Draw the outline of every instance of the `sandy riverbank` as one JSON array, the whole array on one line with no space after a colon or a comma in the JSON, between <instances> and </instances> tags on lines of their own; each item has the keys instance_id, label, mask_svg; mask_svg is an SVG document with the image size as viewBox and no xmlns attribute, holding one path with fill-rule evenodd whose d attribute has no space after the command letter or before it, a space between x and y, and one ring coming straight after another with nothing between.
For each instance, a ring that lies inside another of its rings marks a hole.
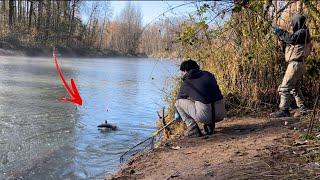
<instances>
[{"instance_id":1,"label":"sandy riverbank","mask_svg":"<svg viewBox=\"0 0 320 180\"><path fill-rule=\"evenodd\" d=\"M108 179L284 179L315 178L320 177L320 160L319 156L320 148L318 139L305 141L301 137L306 127L299 120L291 118L283 119L251 118L238 118L236 119L228 119L218 124L217 131L213 136L190 139L184 138L178 138L169 142L153 151L134 158L125 165L112 177L105 177ZM287 125L284 124L287 120Z\"/></svg>"}]
</instances>

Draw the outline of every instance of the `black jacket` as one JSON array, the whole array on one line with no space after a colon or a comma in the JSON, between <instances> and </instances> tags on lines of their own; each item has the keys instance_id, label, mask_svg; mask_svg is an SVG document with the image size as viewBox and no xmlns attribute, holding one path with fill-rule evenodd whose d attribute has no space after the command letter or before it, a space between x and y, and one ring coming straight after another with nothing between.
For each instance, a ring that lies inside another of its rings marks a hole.
<instances>
[{"instance_id":1,"label":"black jacket","mask_svg":"<svg viewBox=\"0 0 320 180\"><path fill-rule=\"evenodd\" d=\"M224 98L223 97L220 90L214 75L209 72L200 70L192 69L183 77L183 82L180 88L180 90L178 94L178 99L186 99L188 98L194 101L199 101L205 104L207 104L215 102L220 100Z\"/></svg>"},{"instance_id":2,"label":"black jacket","mask_svg":"<svg viewBox=\"0 0 320 180\"><path fill-rule=\"evenodd\" d=\"M290 33L284 30L279 31L277 34L281 40L285 42L287 44L295 45L300 44L305 44L310 43L310 35L306 25L306 17L301 15L295 15L292 17L291 24L291 25L293 29L293 33Z\"/></svg>"}]
</instances>

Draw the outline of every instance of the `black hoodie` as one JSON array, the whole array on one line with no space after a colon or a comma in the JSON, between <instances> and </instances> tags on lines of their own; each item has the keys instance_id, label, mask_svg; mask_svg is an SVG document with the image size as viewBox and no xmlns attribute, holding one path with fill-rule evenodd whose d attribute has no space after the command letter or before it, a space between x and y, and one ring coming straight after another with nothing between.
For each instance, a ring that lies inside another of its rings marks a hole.
<instances>
[{"instance_id":1,"label":"black hoodie","mask_svg":"<svg viewBox=\"0 0 320 180\"><path fill-rule=\"evenodd\" d=\"M183 82L180 88L179 94L178 95L178 99L186 99L188 98L194 101L199 101L205 104L208 104L221 100L223 97L220 90L214 75L209 72L196 69L193 69L187 72L187 73L183 78Z\"/></svg>"},{"instance_id":2,"label":"black hoodie","mask_svg":"<svg viewBox=\"0 0 320 180\"><path fill-rule=\"evenodd\" d=\"M293 33L290 33L284 30L279 31L277 34L281 40L285 42L287 44L295 45L300 44L305 44L310 43L310 36L309 31L306 25L306 17L298 14L292 17L291 24L293 31Z\"/></svg>"}]
</instances>

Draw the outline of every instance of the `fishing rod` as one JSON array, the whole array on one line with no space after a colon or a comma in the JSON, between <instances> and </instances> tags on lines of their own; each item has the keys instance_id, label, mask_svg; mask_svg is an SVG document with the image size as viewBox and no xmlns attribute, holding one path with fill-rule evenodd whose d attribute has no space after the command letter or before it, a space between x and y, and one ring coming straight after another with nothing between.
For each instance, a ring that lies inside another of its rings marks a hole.
<instances>
[{"instance_id":1,"label":"fishing rod","mask_svg":"<svg viewBox=\"0 0 320 180\"><path fill-rule=\"evenodd\" d=\"M274 26L272 22L272 20L266 18L265 16L268 12L270 6L271 6L275 7L272 2L273 1L269 1L267 5L263 8L263 14L260 13L255 10L250 8L251 7L245 6L247 5L247 1L246 3L237 4L244 8L253 12L260 17L266 21L267 23L273 27ZM276 12L275 13L276 18L279 18L280 17L279 14L284 11L287 7L294 3L295 1L291 0L293 1L290 1L286 4L280 9ZM273 15L272 17L274 17Z\"/></svg>"},{"instance_id":2,"label":"fishing rod","mask_svg":"<svg viewBox=\"0 0 320 180\"><path fill-rule=\"evenodd\" d=\"M152 145L155 137L156 136L161 132L171 125L177 120L174 119L172 120L164 126L153 133L152 136L149 137L139 143L132 147L130 149L120 156L120 163L124 162L123 161L124 156L126 155L135 148L146 142L147 142L147 141L152 139ZM143 151L145 148L147 147L143 148ZM133 154L134 155L137 153Z\"/></svg>"}]
</instances>

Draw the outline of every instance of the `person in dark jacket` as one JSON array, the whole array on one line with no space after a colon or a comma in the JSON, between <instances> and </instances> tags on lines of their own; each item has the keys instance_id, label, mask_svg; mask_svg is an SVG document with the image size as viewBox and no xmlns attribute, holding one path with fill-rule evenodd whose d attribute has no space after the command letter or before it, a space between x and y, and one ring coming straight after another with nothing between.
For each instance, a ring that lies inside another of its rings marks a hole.
<instances>
[{"instance_id":1,"label":"person in dark jacket","mask_svg":"<svg viewBox=\"0 0 320 180\"><path fill-rule=\"evenodd\" d=\"M286 44L285 51L285 61L289 63L282 82L278 89L280 96L280 102L279 106L280 110L276 112L270 114L271 117L290 117L289 107L290 109L290 98L293 96L295 99L296 103L300 110L295 113L293 117L301 117L307 113L307 109L304 102L304 98L301 91L300 87L303 75L304 67L304 60L310 53L312 48L311 45L311 41L309 31L306 25L306 17L299 14L292 16L291 26L293 33L290 33L277 27L273 27L273 32L278 36L280 40Z\"/></svg>"},{"instance_id":2,"label":"person in dark jacket","mask_svg":"<svg viewBox=\"0 0 320 180\"><path fill-rule=\"evenodd\" d=\"M182 79L182 84L179 91L175 105L177 110L181 117L184 122L186 123L187 129L185 133L186 136L200 136L201 132L197 123L198 121L206 125L211 126L215 123L214 120L219 121L224 118L225 110L225 105L224 100L214 75L209 72L200 70L198 64L192 60L188 60L181 63L180 70L184 72L185 74ZM213 107L215 114L212 113ZM214 107L211 105L214 104Z\"/></svg>"}]
</instances>

